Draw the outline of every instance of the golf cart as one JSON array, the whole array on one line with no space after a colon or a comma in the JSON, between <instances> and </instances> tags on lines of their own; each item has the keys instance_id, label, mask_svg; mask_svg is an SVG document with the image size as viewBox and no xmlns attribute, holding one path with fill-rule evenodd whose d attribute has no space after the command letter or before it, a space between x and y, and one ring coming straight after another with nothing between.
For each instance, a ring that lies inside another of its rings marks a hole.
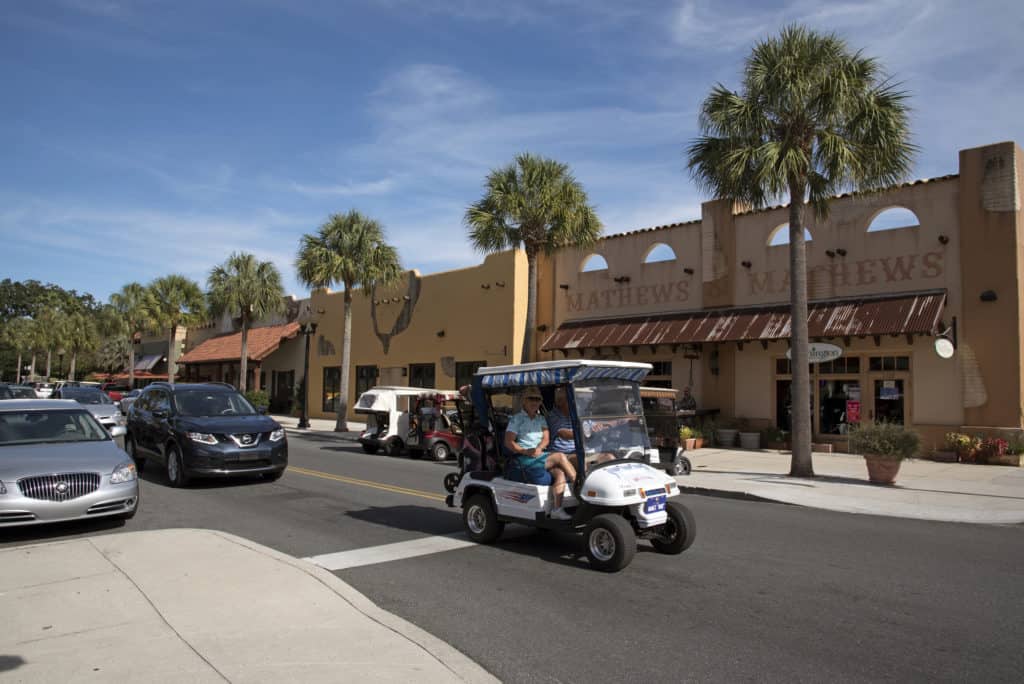
<instances>
[{"instance_id":1,"label":"golf cart","mask_svg":"<svg viewBox=\"0 0 1024 684\"><path fill-rule=\"evenodd\" d=\"M407 436L406 445L412 458L418 458L424 454L429 454L435 461L443 461L454 453L458 453L462 447L462 431L456 401L461 395L455 390L428 390L416 396L412 401L409 419L409 431Z\"/></svg>"},{"instance_id":2,"label":"golf cart","mask_svg":"<svg viewBox=\"0 0 1024 684\"><path fill-rule=\"evenodd\" d=\"M650 541L655 550L665 554L679 554L693 543L696 532L693 514L674 498L680 494L676 481L662 471L657 450L650 446L638 385L651 369L650 364L578 359L480 368L473 378L470 395L480 422L489 432L479 443L486 451L477 458L459 460L480 468L446 476L447 506L462 508L465 530L472 541L490 544L500 536L506 523L514 522L538 528L582 532L591 567L612 573L629 565L636 551L638 538ZM506 453L502 445L509 418L520 409L520 393L528 386L538 387L550 411L556 388L563 387L566 391L574 434L577 477L564 494L563 508L572 516L568 521L551 518L553 503L549 486L522 483L507 476L515 457Z\"/></svg>"},{"instance_id":3,"label":"golf cart","mask_svg":"<svg viewBox=\"0 0 1024 684\"><path fill-rule=\"evenodd\" d=\"M394 456L402 454L409 431L409 413L410 405L420 394L435 391L425 388L390 386L379 386L364 392L357 401L354 412L366 416L366 428L360 435L358 439L365 453L374 454L383 449L386 454Z\"/></svg>"},{"instance_id":4,"label":"golf cart","mask_svg":"<svg viewBox=\"0 0 1024 684\"><path fill-rule=\"evenodd\" d=\"M640 387L640 394L646 424L651 445L658 450L661 467L670 475L689 475L691 471L691 462L684 454L685 448L678 435L681 424L676 404L677 391L669 388L647 387Z\"/></svg>"}]
</instances>

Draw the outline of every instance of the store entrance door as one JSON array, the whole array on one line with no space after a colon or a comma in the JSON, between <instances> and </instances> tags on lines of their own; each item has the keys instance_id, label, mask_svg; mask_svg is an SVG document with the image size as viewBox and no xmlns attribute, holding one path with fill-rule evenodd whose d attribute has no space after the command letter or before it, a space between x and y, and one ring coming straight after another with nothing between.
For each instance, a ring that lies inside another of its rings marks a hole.
<instances>
[{"instance_id":1,"label":"store entrance door","mask_svg":"<svg viewBox=\"0 0 1024 684\"><path fill-rule=\"evenodd\" d=\"M905 389L907 385L906 378L877 378L872 381L873 390L874 422L886 422L901 425L906 425L908 421Z\"/></svg>"}]
</instances>

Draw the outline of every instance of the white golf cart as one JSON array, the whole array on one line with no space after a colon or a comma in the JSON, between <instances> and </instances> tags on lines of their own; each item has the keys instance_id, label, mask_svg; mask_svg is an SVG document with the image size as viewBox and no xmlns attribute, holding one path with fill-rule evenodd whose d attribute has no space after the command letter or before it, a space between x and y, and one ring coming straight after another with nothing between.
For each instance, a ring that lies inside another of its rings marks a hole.
<instances>
[{"instance_id":1,"label":"white golf cart","mask_svg":"<svg viewBox=\"0 0 1024 684\"><path fill-rule=\"evenodd\" d=\"M567 360L508 366L479 368L473 379L471 397L483 424L475 428L489 432L491 439L482 440L493 453L472 461L475 466L490 469L466 471L446 477L447 505L461 508L467 536L478 543L491 543L499 537L506 523L513 522L541 528L583 532L588 559L594 568L612 573L629 565L636 551L637 539L647 539L658 552L678 555L693 543L697 529L691 512L674 498L680 493L675 479L663 472L657 449L650 446L638 385L651 369L650 364L588 360ZM527 386L539 387L548 411L553 404L555 388L565 387L574 429L577 476L562 505L573 517L568 521L550 518L553 505L551 487L515 481L512 469L505 469L516 458L503 452L504 431L512 414L519 409L519 394Z\"/></svg>"},{"instance_id":2,"label":"white golf cart","mask_svg":"<svg viewBox=\"0 0 1024 684\"><path fill-rule=\"evenodd\" d=\"M427 388L391 386L379 386L364 392L357 401L354 412L366 416L366 428L360 435L358 439L365 453L374 454L381 450L390 455L400 455L406 447L405 441L409 432L409 413L411 404L422 394L434 391Z\"/></svg>"}]
</instances>

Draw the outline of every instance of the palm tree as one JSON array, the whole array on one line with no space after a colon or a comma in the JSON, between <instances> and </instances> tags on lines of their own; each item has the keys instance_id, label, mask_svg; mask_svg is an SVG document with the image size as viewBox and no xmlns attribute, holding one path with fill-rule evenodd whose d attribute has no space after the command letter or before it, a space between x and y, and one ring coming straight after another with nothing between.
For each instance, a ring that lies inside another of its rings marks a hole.
<instances>
[{"instance_id":1,"label":"palm tree","mask_svg":"<svg viewBox=\"0 0 1024 684\"><path fill-rule=\"evenodd\" d=\"M910 142L905 94L887 78L876 60L852 51L836 34L823 34L795 25L755 45L745 64L742 87L737 93L718 83L702 105L699 121L702 135L688 146L689 169L697 184L717 197L731 199L759 209L788 196L789 206L793 446L790 476L812 477L810 395L808 352L806 256L804 233L804 203L808 201L818 219L827 218L830 197L848 188L867 190L897 183L908 173L915 148Z\"/></svg>"},{"instance_id":2,"label":"palm tree","mask_svg":"<svg viewBox=\"0 0 1024 684\"><path fill-rule=\"evenodd\" d=\"M136 334L153 325L146 304L146 288L136 282L132 282L123 286L120 291L113 293L110 297L110 304L120 317L123 323L120 334L128 336L128 363L129 387L134 387L134 379L135 353L134 338ZM116 330L110 330L110 334L117 334Z\"/></svg>"},{"instance_id":3,"label":"palm tree","mask_svg":"<svg viewBox=\"0 0 1024 684\"><path fill-rule=\"evenodd\" d=\"M386 286L397 281L403 271L396 249L386 243L382 225L352 209L348 213L331 215L314 236L307 234L302 237L295 267L301 282L310 288L325 288L335 284L344 284L344 302L340 391L335 431L347 431L347 404L349 381L349 363L351 343L351 306L353 289L360 285L366 293L374 285Z\"/></svg>"},{"instance_id":4,"label":"palm tree","mask_svg":"<svg viewBox=\"0 0 1024 684\"><path fill-rule=\"evenodd\" d=\"M74 380L79 353L94 351L99 346L99 333L95 317L85 310L77 310L63 315L62 319L61 342L64 348L71 353L71 357L67 379Z\"/></svg>"},{"instance_id":5,"label":"palm tree","mask_svg":"<svg viewBox=\"0 0 1024 684\"><path fill-rule=\"evenodd\" d=\"M280 274L272 262L259 262L254 255L246 253L233 253L225 263L212 269L208 278L208 301L211 314L217 317L227 311L233 316L237 313L241 319L241 349L239 390L244 393L247 388L247 341L249 328L252 322L265 316L282 310L284 294Z\"/></svg>"},{"instance_id":6,"label":"palm tree","mask_svg":"<svg viewBox=\"0 0 1024 684\"><path fill-rule=\"evenodd\" d=\"M168 275L155 280L146 288L145 309L149 318L158 329L168 330L168 349L167 360L168 380L173 385L177 369L177 349L175 334L178 327L192 325L202 321L205 315L204 296L198 284L182 275Z\"/></svg>"},{"instance_id":7,"label":"palm tree","mask_svg":"<svg viewBox=\"0 0 1024 684\"><path fill-rule=\"evenodd\" d=\"M15 351L17 358L16 382L21 382L22 370L23 353L32 349L33 324L31 320L23 317L9 319L3 326L2 337L4 343L12 347Z\"/></svg>"},{"instance_id":8,"label":"palm tree","mask_svg":"<svg viewBox=\"0 0 1024 684\"><path fill-rule=\"evenodd\" d=\"M507 166L492 171L486 179L484 197L467 209L464 220L475 248L485 253L492 253L522 246L526 254L528 266L528 295L526 324L520 361L525 362L531 360L533 333L536 324L537 260L538 254L550 255L560 248L571 246L584 248L593 245L601 235L602 226L581 184L576 181L565 164L524 152Z\"/></svg>"}]
</instances>

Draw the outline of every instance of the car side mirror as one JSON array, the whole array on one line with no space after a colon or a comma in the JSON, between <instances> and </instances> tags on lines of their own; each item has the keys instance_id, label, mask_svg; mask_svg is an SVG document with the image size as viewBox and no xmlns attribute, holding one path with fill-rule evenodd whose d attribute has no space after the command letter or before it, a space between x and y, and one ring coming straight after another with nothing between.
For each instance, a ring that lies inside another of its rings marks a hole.
<instances>
[{"instance_id":1,"label":"car side mirror","mask_svg":"<svg viewBox=\"0 0 1024 684\"><path fill-rule=\"evenodd\" d=\"M110 434L112 438L123 437L127 434L127 427L118 425L110 427Z\"/></svg>"},{"instance_id":2,"label":"car side mirror","mask_svg":"<svg viewBox=\"0 0 1024 684\"><path fill-rule=\"evenodd\" d=\"M268 411L267 407L263 406L258 406L257 409L258 414L262 415L266 415Z\"/></svg>"}]
</instances>

